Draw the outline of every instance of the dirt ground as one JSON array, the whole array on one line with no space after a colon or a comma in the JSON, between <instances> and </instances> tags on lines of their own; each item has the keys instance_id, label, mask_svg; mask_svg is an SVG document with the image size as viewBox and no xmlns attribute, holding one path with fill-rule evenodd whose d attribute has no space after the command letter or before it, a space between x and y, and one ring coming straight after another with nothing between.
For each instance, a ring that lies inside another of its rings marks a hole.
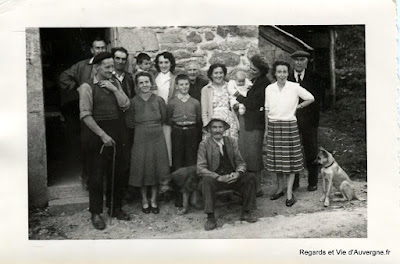
<instances>
[{"instance_id":1,"label":"dirt ground","mask_svg":"<svg viewBox=\"0 0 400 264\"><path fill-rule=\"evenodd\" d=\"M182 216L178 214L173 202L160 202L160 214L156 215L152 214L146 215L141 212L141 206L138 200L124 205L124 210L131 215L132 220L127 222L113 219L110 226L106 213L104 217L108 226L104 231L95 230L92 226L87 208L78 208L70 212L59 212L50 214L48 210L35 210L30 212L29 223L29 238L37 240L48 239L118 239L153 238L292 238L296 237L307 238L367 238L367 201L357 201L332 203L330 207L326 208L318 201L322 194L321 180L317 191L308 193L306 175L302 175L299 189L294 193L298 201L292 208L285 207L285 197L272 202L269 197L275 190L276 180L266 172L263 177L262 188L265 195L257 199L257 214L259 221L253 224L239 221L241 206L234 198L230 203L226 203L226 197L222 197L216 210L218 225L216 230L205 232L203 228L206 216L202 211L192 208L188 214ZM333 153L338 162L353 180L356 191L361 198L367 199L367 191L365 109L365 92L350 90L343 90L342 97L338 99L335 107L322 113L319 132L319 145Z\"/></svg>"},{"instance_id":2,"label":"dirt ground","mask_svg":"<svg viewBox=\"0 0 400 264\"><path fill-rule=\"evenodd\" d=\"M161 210L159 215L150 214L148 215L141 213L139 201L124 206L125 210L131 214L132 220L127 222L113 219L110 226L107 215L103 213L108 225L105 231L94 230L90 221L90 213L85 209L70 213L61 213L53 216L45 211L32 212L29 222L29 239L124 239L155 238L288 238L298 237L305 238L335 238L344 237L363 238L367 237L367 201L356 201L332 204L331 208L325 208L319 201L321 191L307 192L305 178L302 178L300 190L296 191L297 204L290 208L286 207L284 198L274 201L269 200L269 195L274 191L274 186L264 184L263 189L267 195L257 199L259 223L251 224L239 221L241 206L236 200L228 204L224 204L220 201L216 211L218 226L216 230L205 232L203 227L206 216L202 211L192 208L188 214L182 216L175 214L177 210L172 202L167 203L161 202L159 206ZM366 199L367 185L364 181L355 181L355 188L362 198Z\"/></svg>"}]
</instances>

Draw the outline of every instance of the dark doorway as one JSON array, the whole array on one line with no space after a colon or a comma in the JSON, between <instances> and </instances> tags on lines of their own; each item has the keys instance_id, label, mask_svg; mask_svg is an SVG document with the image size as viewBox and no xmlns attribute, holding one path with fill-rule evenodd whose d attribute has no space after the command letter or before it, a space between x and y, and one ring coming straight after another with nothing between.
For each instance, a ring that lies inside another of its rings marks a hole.
<instances>
[{"instance_id":1,"label":"dark doorway","mask_svg":"<svg viewBox=\"0 0 400 264\"><path fill-rule=\"evenodd\" d=\"M326 96L330 93L327 91L331 88L330 82L329 53L329 29L333 26L325 25L303 25L301 26L280 26L278 27L300 39L309 45L314 48L313 55L313 60L309 64L311 70L319 74L324 81L326 89L323 91L322 108L323 110L328 109L330 104L330 99Z\"/></svg>"},{"instance_id":2,"label":"dark doorway","mask_svg":"<svg viewBox=\"0 0 400 264\"><path fill-rule=\"evenodd\" d=\"M65 120L61 104L60 95L60 88L58 82L60 73L67 69L77 62L92 57L90 50L92 40L98 37L107 38L107 29L103 28L41 28L40 33L42 56L44 95L47 152L48 186L54 186L74 184L79 183L81 174L80 155L80 138L79 119L77 115L75 124L79 124L73 130Z\"/></svg>"}]
</instances>

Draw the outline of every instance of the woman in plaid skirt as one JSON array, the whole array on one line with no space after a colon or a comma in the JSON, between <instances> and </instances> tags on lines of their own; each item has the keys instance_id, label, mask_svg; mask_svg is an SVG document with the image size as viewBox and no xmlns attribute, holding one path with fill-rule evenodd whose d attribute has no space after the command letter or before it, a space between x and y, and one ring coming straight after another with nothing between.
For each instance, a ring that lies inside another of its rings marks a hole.
<instances>
[{"instance_id":1,"label":"woman in plaid skirt","mask_svg":"<svg viewBox=\"0 0 400 264\"><path fill-rule=\"evenodd\" d=\"M287 80L290 70L290 64L283 61L276 61L273 66L272 73L275 77L277 81L266 88L265 95L265 131L267 139L266 153L267 157L266 163L266 167L268 171L276 173L278 181L278 187L275 193L271 196L271 200L275 200L284 195L284 180L283 176L286 175L287 179L286 205L290 207L296 202L292 190L295 174L303 170L303 161L301 144L297 124L297 120L295 114L297 109L306 107L314 101L313 95L297 83L288 81ZM301 103L298 102L301 98Z\"/></svg>"}]
</instances>

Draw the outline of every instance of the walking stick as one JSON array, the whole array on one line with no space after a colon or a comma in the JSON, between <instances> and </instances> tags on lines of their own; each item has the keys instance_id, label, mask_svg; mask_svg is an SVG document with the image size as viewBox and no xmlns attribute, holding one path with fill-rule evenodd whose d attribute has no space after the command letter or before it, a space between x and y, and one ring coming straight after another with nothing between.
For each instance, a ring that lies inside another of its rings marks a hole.
<instances>
[{"instance_id":1,"label":"walking stick","mask_svg":"<svg viewBox=\"0 0 400 264\"><path fill-rule=\"evenodd\" d=\"M115 165L116 151L116 147L117 146L113 145L113 158L112 167L111 184L111 194L110 209L111 213L110 214L110 219L109 223L111 226L112 220L113 209L114 203L114 185ZM102 155L103 149L105 146L105 144L103 144L100 151L100 155L101 153Z\"/></svg>"}]
</instances>

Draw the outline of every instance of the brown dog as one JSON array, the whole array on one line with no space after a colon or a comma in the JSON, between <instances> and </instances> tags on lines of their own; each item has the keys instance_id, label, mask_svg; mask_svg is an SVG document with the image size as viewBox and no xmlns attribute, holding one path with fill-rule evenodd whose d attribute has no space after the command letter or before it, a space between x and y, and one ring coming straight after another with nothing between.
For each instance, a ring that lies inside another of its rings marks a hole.
<instances>
[{"instance_id":1,"label":"brown dog","mask_svg":"<svg viewBox=\"0 0 400 264\"><path fill-rule=\"evenodd\" d=\"M335 202L338 201L351 201L353 198L359 200L363 201L364 199L359 198L354 191L354 187L352 186L352 182L349 177L346 173L339 165L335 160L332 154L325 150L321 146L317 158L317 163L322 165L321 171L323 182L323 195L320 200L326 207L330 205L329 197L333 186L339 191L343 198L335 198L331 200Z\"/></svg>"},{"instance_id":2,"label":"brown dog","mask_svg":"<svg viewBox=\"0 0 400 264\"><path fill-rule=\"evenodd\" d=\"M189 198L190 200L190 204L198 208L199 206L198 201L199 203L199 189L198 191L199 178L196 172L196 166L192 166L188 167L183 167L168 175L162 180L160 190L160 194L165 193L169 191L178 190L183 196L183 208L178 211L178 214L184 214L188 212L189 208Z\"/></svg>"}]
</instances>

